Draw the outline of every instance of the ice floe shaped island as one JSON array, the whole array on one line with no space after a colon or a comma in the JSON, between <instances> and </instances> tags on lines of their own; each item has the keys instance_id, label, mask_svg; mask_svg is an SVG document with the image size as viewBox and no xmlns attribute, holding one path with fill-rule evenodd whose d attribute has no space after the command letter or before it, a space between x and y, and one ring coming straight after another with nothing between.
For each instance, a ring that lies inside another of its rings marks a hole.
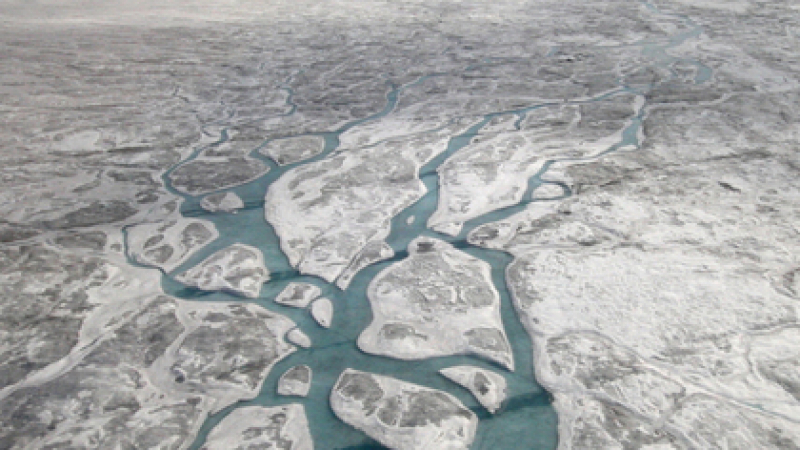
<instances>
[{"instance_id":1,"label":"ice floe shaped island","mask_svg":"<svg viewBox=\"0 0 800 450\"><path fill-rule=\"evenodd\" d=\"M358 339L358 345L364 352L408 360L460 354L474 354L496 362L513 371L513 358L500 316L500 297L492 282L490 264L454 248L446 242L432 238L420 237L411 242L408 248L409 257L391 266L378 274L368 288L368 296L373 312L373 321Z\"/></svg>"},{"instance_id":2,"label":"ice floe shaped island","mask_svg":"<svg viewBox=\"0 0 800 450\"><path fill-rule=\"evenodd\" d=\"M309 392L312 376L312 369L306 365L297 365L286 371L280 378L278 382L277 393L284 396L296 396L305 397Z\"/></svg>"},{"instance_id":3,"label":"ice floe shaped island","mask_svg":"<svg viewBox=\"0 0 800 450\"><path fill-rule=\"evenodd\" d=\"M478 422L477 417L451 394L384 376L376 375L347 368L340 376L331 394L330 400L333 411L340 419L365 433L387 447L404 450L409 449L467 449L473 441Z\"/></svg>"},{"instance_id":4,"label":"ice floe shaped island","mask_svg":"<svg viewBox=\"0 0 800 450\"><path fill-rule=\"evenodd\" d=\"M200 206L204 209L210 212L223 212L234 213L238 210L244 208L244 202L235 192L221 192L219 193L211 194L204 197L201 201Z\"/></svg>"},{"instance_id":5,"label":"ice floe shaped island","mask_svg":"<svg viewBox=\"0 0 800 450\"><path fill-rule=\"evenodd\" d=\"M311 301L317 298L321 295L321 289L318 287L308 283L296 282L291 282L278 294L274 301L279 304L292 307L301 308L306 308Z\"/></svg>"},{"instance_id":6,"label":"ice floe shaped island","mask_svg":"<svg viewBox=\"0 0 800 450\"><path fill-rule=\"evenodd\" d=\"M321 326L325 328L329 328L333 319L333 312L334 310L332 301L324 296L314 301L311 305L310 312L315 321Z\"/></svg>"},{"instance_id":7,"label":"ice floe shaped island","mask_svg":"<svg viewBox=\"0 0 800 450\"><path fill-rule=\"evenodd\" d=\"M502 402L506 399L507 391L507 383L503 376L491 371L471 366L456 366L439 370L442 375L469 390L481 404L490 412L494 414L500 409Z\"/></svg>"},{"instance_id":8,"label":"ice floe shaped island","mask_svg":"<svg viewBox=\"0 0 800 450\"><path fill-rule=\"evenodd\" d=\"M257 248L242 244L234 244L213 254L197 266L177 276L177 280L187 285L210 291L221 290L245 297L254 298L258 296L262 285L269 280L269 272L265 266L262 254Z\"/></svg>"},{"instance_id":9,"label":"ice floe shaped island","mask_svg":"<svg viewBox=\"0 0 800 450\"><path fill-rule=\"evenodd\" d=\"M286 340L291 343L298 346L303 348L307 348L311 347L312 343L311 338L298 328L294 328L286 334Z\"/></svg>"}]
</instances>

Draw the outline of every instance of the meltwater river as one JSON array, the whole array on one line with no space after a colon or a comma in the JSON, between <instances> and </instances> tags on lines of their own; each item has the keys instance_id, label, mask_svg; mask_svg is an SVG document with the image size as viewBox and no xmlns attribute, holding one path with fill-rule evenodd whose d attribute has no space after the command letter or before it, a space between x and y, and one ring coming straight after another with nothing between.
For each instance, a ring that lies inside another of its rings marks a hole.
<instances>
[{"instance_id":1,"label":"meltwater river","mask_svg":"<svg viewBox=\"0 0 800 450\"><path fill-rule=\"evenodd\" d=\"M547 162L538 174L530 179L527 191L519 204L489 213L466 223L458 237L441 235L426 228L427 220L437 207L439 192L437 168L451 155L467 145L494 118L510 115L521 118L534 109L564 104L549 103L487 114L465 132L450 139L447 149L423 167L419 175L428 191L424 196L394 218L387 242L395 252L395 258L371 265L359 272L345 291L317 277L304 275L295 270L281 250L278 236L264 217L264 195L270 185L287 171L297 166L326 158L339 147L339 136L347 130L391 114L404 90L439 74L430 74L404 86L390 86L384 109L370 116L349 122L337 130L311 134L324 138L324 150L317 156L295 164L280 166L258 152L268 141L252 151L251 155L269 165L270 171L255 181L230 189L243 199L245 207L236 214L211 214L199 207L201 197L182 194L171 187L169 175L174 168L163 175L163 182L172 193L183 198L181 213L187 217L201 217L214 223L220 237L199 251L172 273L179 273L195 265L213 253L235 243L251 245L262 250L271 278L257 299L243 299L219 292L208 292L186 287L167 274L162 277L163 290L169 295L196 301L249 301L289 317L312 339L313 347L300 349L275 365L255 399L238 403L210 417L203 425L192 448L201 448L209 431L234 409L252 405L272 406L298 402L304 405L315 444L319 449L382 448L379 444L336 418L328 403L331 390L341 372L347 368L385 375L445 391L455 396L478 416L480 422L472 449L552 449L558 445L557 418L549 395L535 380L532 343L516 314L505 280L505 271L512 258L508 253L469 245L465 237L478 226L503 219L522 211L532 200L532 191L542 183L541 177L554 161ZM404 361L363 353L356 345L357 337L371 322L372 316L366 293L370 281L382 270L407 256L406 246L418 236L431 236L449 242L455 247L489 263L492 268L492 279L501 297L501 314L506 333L512 346L516 370L510 373L498 365L475 356L457 356L432 358L416 361ZM438 370L455 365L471 365L503 373L508 383L508 399L496 416L486 412L469 392L438 374ZM318 285L335 306L333 324L328 330L318 326L307 311L279 305L271 300L292 280ZM677 61L696 66L695 83L701 83L711 78L711 71L699 62L670 56L667 50L702 34L702 28L686 17L680 17L687 28L664 40L635 43L650 63L669 69ZM306 398L278 396L275 392L278 378L296 364L306 364L314 370L311 390ZM606 153L622 148L638 148L642 137L641 128L645 107L641 107L622 132L620 141L607 149ZM645 94L648 87L630 87L620 83L619 88L590 99L571 103L601 102L617 95ZM228 141L227 131L223 129L213 147ZM287 88L289 115L294 113L291 88ZM644 4L655 14L664 14L651 5ZM196 149L190 160L210 146ZM479 64L464 69L473 71ZM565 196L572 195L565 186ZM488 59L485 64L498 64Z\"/></svg>"}]
</instances>

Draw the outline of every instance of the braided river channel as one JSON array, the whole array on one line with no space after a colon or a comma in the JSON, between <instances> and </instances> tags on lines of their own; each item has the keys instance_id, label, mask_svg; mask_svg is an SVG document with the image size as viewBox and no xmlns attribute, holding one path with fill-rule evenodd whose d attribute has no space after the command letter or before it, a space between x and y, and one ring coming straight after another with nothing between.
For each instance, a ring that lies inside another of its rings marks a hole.
<instances>
[{"instance_id":1,"label":"braided river channel","mask_svg":"<svg viewBox=\"0 0 800 450\"><path fill-rule=\"evenodd\" d=\"M350 122L332 132L310 133L324 139L324 150L315 157L281 167L258 151L271 141L265 141L250 154L269 165L270 171L257 180L229 189L243 199L245 207L235 214L207 212L200 207L201 197L183 194L170 186L170 174L177 166L163 175L163 182L172 193L183 198L181 213L186 217L201 217L214 223L220 237L203 248L173 272L162 276L162 287L168 295L195 301L229 301L252 302L290 318L311 338L312 346L307 349L300 348L274 366L256 398L235 404L210 417L202 426L192 448L201 447L211 429L235 408L253 405L272 406L290 403L303 403L316 447L328 449L357 449L382 448L380 444L336 418L327 400L339 375L347 368L385 375L451 393L476 414L480 421L472 449L552 449L558 445L557 427L558 421L550 394L536 382L531 341L516 314L505 279L506 268L513 258L507 253L470 245L465 238L473 229L487 223L502 220L525 209L532 200L532 192L543 182L541 177L555 161L546 162L539 173L530 179L523 200L516 205L491 212L466 223L457 237L442 235L426 228L427 220L437 207L439 192L437 168L450 156L464 147L493 119L508 115L521 118L534 109L558 105L603 101L617 95L646 94L647 88L626 86L620 82L618 89L581 101L539 104L524 108L486 114L465 132L450 138L447 149L421 168L419 176L428 191L423 197L393 218L387 242L396 253L393 258L366 267L355 276L347 289L342 290L320 278L301 274L292 267L280 247L280 241L273 228L264 218L264 196L270 185L287 171L297 166L324 159L337 150L340 135L350 129L391 114L405 89L441 74L430 74L404 86L390 85L384 108L376 114ZM493 282L500 295L502 322L512 347L516 371L509 372L497 364L475 356L450 356L408 361L367 354L356 347L357 337L373 320L366 289L375 276L390 265L408 256L407 245L419 236L430 236L448 242L458 249L491 264ZM245 300L222 292L208 292L184 286L170 276L194 266L213 253L235 243L242 243L261 249L272 279L264 285L258 298ZM496 415L489 414L467 390L443 377L438 370L456 365L471 365L504 374L508 384L508 398ZM334 304L334 317L330 328L325 329L316 324L307 310L283 306L272 301L288 283L300 281L317 285ZM695 61L669 56L668 50L700 35L703 29L686 17L680 17L687 28L671 37L655 42L636 42L648 63L668 68L677 61L697 66L695 83L702 83L711 77L710 69ZM313 378L308 396L304 398L276 395L277 380L288 368L304 363L312 368ZM603 153L612 152L620 148L639 149L643 136L641 128L646 108L644 103L622 132L620 140ZM228 132L223 129L217 142L196 149L190 160L207 148L220 145L228 140ZM294 113L291 88L286 88L288 95L289 115ZM482 64L502 64L501 60L490 59ZM664 14L651 5L645 4L654 14ZM565 197L572 194L567 186L562 186ZM479 64L464 69L473 71Z\"/></svg>"}]
</instances>

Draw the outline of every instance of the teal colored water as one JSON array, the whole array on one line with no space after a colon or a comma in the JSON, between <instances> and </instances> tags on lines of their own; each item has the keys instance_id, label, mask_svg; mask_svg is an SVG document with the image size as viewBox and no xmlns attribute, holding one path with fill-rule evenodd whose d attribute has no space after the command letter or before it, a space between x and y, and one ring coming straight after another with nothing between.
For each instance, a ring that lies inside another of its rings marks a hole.
<instances>
[{"instance_id":1,"label":"teal colored water","mask_svg":"<svg viewBox=\"0 0 800 450\"><path fill-rule=\"evenodd\" d=\"M469 245L465 238L470 231L483 224L504 219L523 210L532 200L532 193L554 161L547 162L538 174L532 177L521 202L468 221L458 237L443 236L426 228L427 220L437 207L439 192L437 168L450 156L462 148L495 117L509 115L517 117L517 129L528 112L555 104L544 104L488 114L462 134L451 138L447 149L419 170L428 193L392 219L391 233L386 240L396 253L395 258L369 266L356 275L348 289L343 291L319 278L301 274L292 267L281 250L278 236L264 217L264 194L272 183L293 167L326 158L339 147L339 135L349 129L390 114L406 88L440 74L431 74L405 86L388 85L385 108L371 116L350 122L336 131L313 134L324 138L325 146L321 155L296 164L279 166L253 149L252 155L269 165L271 171L255 181L230 189L242 198L246 206L236 214L210 214L199 206L201 197L183 195L169 187L170 170L162 177L169 190L185 199L180 212L187 217L201 217L214 223L220 234L219 238L195 254L173 273L179 273L195 265L213 253L234 243L244 243L261 249L272 276L257 299L247 300L217 292L207 292L184 286L165 273L162 279L162 287L167 294L197 301L249 301L289 317L312 339L313 347L299 350L276 364L255 399L238 403L210 417L203 425L192 448L200 448L212 428L235 408L251 405L273 406L290 403L304 404L315 443L320 449L357 449L382 448L378 443L337 419L329 407L328 398L335 381L344 369L351 368L384 375L442 390L455 396L479 417L480 422L473 449L552 449L558 445L557 417L551 403L551 397L535 380L531 340L516 315L505 281L505 271L512 258L506 253ZM506 332L512 344L516 370L512 373L493 363L473 356L454 356L412 361L402 361L363 353L356 346L357 337L373 319L366 294L371 279L391 264L407 256L406 246L418 236L432 236L446 241L463 251L490 264L494 284L501 296L501 315ZM501 372L508 381L509 399L498 414L492 415L485 411L467 391L437 373L442 368L466 364ZM275 304L272 300L291 281L303 281L319 286L336 307L332 325L329 330L318 326L307 311ZM695 82L702 83L711 78L711 70L699 62L680 59L669 55L668 50L700 35L702 29L687 18L683 19L688 28L663 42L641 44L642 54L665 68L680 60L697 67ZM307 398L282 397L275 394L278 377L296 364L307 364L313 369L313 382ZM605 152L612 152L622 147L639 148L644 110L640 110L623 131L620 141ZM583 102L602 102L623 94L644 93L641 88L622 85L617 89ZM285 86L289 116L294 113L293 90ZM228 134L224 129L214 146L228 141ZM564 186L565 196L571 195L568 186ZM648 4L654 13L662 13Z\"/></svg>"},{"instance_id":2,"label":"teal colored water","mask_svg":"<svg viewBox=\"0 0 800 450\"><path fill-rule=\"evenodd\" d=\"M232 189L245 202L245 208L236 214L209 214L199 206L201 197L185 196L181 211L184 216L212 220L221 236L173 272L179 273L195 265L212 253L237 242L255 246L263 250L273 280L263 288L256 303L293 319L314 342L313 348L299 350L276 365L269 375L259 396L251 401L242 402L213 416L204 425L193 447L199 447L210 430L234 408L249 405L275 405L297 402L304 404L315 441L324 444L321 448L381 448L379 444L338 420L329 408L327 399L338 376L347 367L390 376L450 392L482 418L475 448L515 445L522 439L534 448L554 448L556 441L556 417L547 394L535 381L532 362L532 350L528 336L515 316L504 281L504 271L511 258L505 253L477 248L466 248L463 239L446 239L471 254L489 262L493 268L493 281L500 291L503 303L502 317L509 339L513 342L517 373L507 373L510 398L501 414L494 416L487 413L468 392L438 374L438 370L455 365L467 364L497 370L504 369L476 357L457 356L408 362L364 354L355 345L358 336L372 318L366 293L369 282L392 262L405 257L407 244L419 235L433 234L424 228L427 218L436 209L438 186L435 168L450 155L465 145L494 115L490 115L463 135L452 138L447 151L421 169L429 193L395 218L387 241L398 254L392 260L373 265L361 271L344 292L316 277L302 275L292 268L279 246L279 241L271 226L264 219L264 193L270 184L295 165L281 167L254 152L255 156L269 164L271 171L258 180ZM305 281L316 285L335 303L335 316L330 330L319 327L306 311L275 304L272 300L290 281ZM303 399L277 396L274 391L279 376L295 364L308 364L314 372L313 383L308 396ZM167 293L178 297L202 301L243 301L223 293L202 291L187 287L164 275L162 286ZM401 88L394 87L387 96L386 108L374 116L349 124L336 132L321 134L327 140L323 153L303 164L324 158L338 147L338 135L351 127L387 114L392 110ZM502 213L485 217L485 222L502 217ZM411 225L405 222L411 214L417 218ZM216 146L226 141L228 137L223 133Z\"/></svg>"}]
</instances>

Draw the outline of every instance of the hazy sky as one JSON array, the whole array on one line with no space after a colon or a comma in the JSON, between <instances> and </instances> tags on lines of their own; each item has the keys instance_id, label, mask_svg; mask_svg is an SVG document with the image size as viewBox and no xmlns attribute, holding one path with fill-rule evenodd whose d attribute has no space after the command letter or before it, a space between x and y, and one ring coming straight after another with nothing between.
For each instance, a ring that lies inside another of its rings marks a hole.
<instances>
[{"instance_id":1,"label":"hazy sky","mask_svg":"<svg viewBox=\"0 0 800 450\"><path fill-rule=\"evenodd\" d=\"M156 22L187 21L227 21L250 20L261 15L283 12L299 2L283 0L5 0L0 2L0 20L16 23L136 23L146 24Z\"/></svg>"}]
</instances>

